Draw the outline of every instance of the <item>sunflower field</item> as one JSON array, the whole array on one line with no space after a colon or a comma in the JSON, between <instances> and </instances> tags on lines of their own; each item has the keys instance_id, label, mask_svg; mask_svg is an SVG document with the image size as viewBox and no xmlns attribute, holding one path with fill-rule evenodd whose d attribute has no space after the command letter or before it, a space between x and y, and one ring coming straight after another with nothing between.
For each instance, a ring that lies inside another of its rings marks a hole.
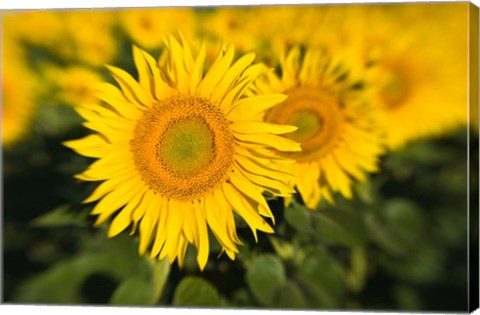
<instances>
[{"instance_id":1,"label":"sunflower field","mask_svg":"<svg viewBox=\"0 0 480 315\"><path fill-rule=\"evenodd\" d=\"M444 3L323 5L47 10L3 10L1 15L3 230L3 302L15 304L125 305L132 306L340 310L468 311L479 299L469 296L469 287L478 289L478 256L478 230L478 89L478 8L467 2Z\"/></svg>"}]
</instances>

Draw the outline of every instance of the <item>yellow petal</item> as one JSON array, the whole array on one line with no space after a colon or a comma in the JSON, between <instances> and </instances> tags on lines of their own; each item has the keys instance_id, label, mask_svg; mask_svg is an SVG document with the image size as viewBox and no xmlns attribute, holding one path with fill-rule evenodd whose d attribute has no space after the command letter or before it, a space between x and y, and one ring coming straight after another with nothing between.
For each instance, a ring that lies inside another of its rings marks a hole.
<instances>
[{"instance_id":1,"label":"yellow petal","mask_svg":"<svg viewBox=\"0 0 480 315\"><path fill-rule=\"evenodd\" d=\"M168 210L167 222L166 227L167 237L164 246L161 251L159 258L162 259L166 254L172 264L176 257L177 253L177 247L179 238L182 232L184 223L184 219L183 215L178 215L188 207L192 207L192 205L188 203L178 201L174 199L170 199L167 206Z\"/></svg>"},{"instance_id":2,"label":"yellow petal","mask_svg":"<svg viewBox=\"0 0 480 315\"><path fill-rule=\"evenodd\" d=\"M294 175L281 171L277 169L273 169L265 165L260 164L250 158L240 155L236 155L234 158L239 166L244 170L250 173L267 177L271 179L275 179L284 182L288 182L295 179Z\"/></svg>"},{"instance_id":3,"label":"yellow petal","mask_svg":"<svg viewBox=\"0 0 480 315\"><path fill-rule=\"evenodd\" d=\"M119 68L111 66L106 66L111 73L114 78L120 86L124 94L128 101L140 106L152 107L153 103L153 100L149 93L142 88L137 81L136 81L125 71Z\"/></svg>"},{"instance_id":4,"label":"yellow petal","mask_svg":"<svg viewBox=\"0 0 480 315\"><path fill-rule=\"evenodd\" d=\"M172 36L167 38L168 47L170 50L170 56L169 63L173 76L172 81L176 83L176 87L180 93L186 93L190 85L190 78L188 66L192 67L193 61L190 53L189 59L185 59L186 54L185 51L185 47L182 48L179 42Z\"/></svg>"},{"instance_id":5,"label":"yellow petal","mask_svg":"<svg viewBox=\"0 0 480 315\"><path fill-rule=\"evenodd\" d=\"M182 269L184 265L184 260L188 244L187 240L181 235L179 236L178 245L178 252L177 250L178 262L179 268Z\"/></svg>"},{"instance_id":6,"label":"yellow petal","mask_svg":"<svg viewBox=\"0 0 480 315\"><path fill-rule=\"evenodd\" d=\"M202 41L201 47L193 66L190 83L190 93L195 94L197 90L199 84L202 78L203 72L204 62L206 54L206 52L205 43Z\"/></svg>"},{"instance_id":7,"label":"yellow petal","mask_svg":"<svg viewBox=\"0 0 480 315\"><path fill-rule=\"evenodd\" d=\"M258 242L258 239L256 229L267 233L274 233L274 231L260 216L256 211L256 210L252 208L250 204L244 201L242 196L240 192L234 188L231 184L225 183L222 186L225 196L226 200L230 203L234 210L236 212L246 221L252 231L256 242Z\"/></svg>"},{"instance_id":8,"label":"yellow petal","mask_svg":"<svg viewBox=\"0 0 480 315\"><path fill-rule=\"evenodd\" d=\"M321 161L322 165L322 169L325 175L327 180L331 185L334 190L339 190L346 198L350 199L352 196L350 185L351 184L351 180L339 167L335 162L331 156L326 156Z\"/></svg>"},{"instance_id":9,"label":"yellow petal","mask_svg":"<svg viewBox=\"0 0 480 315\"><path fill-rule=\"evenodd\" d=\"M162 248L165 242L167 235L166 226L166 219L168 210L167 208L167 204L168 202L166 198L162 198L159 210L159 217L157 225L157 229L155 239L152 248L151 252L150 257L153 258L158 255Z\"/></svg>"},{"instance_id":10,"label":"yellow petal","mask_svg":"<svg viewBox=\"0 0 480 315\"><path fill-rule=\"evenodd\" d=\"M274 195L285 197L289 196L295 192L293 189L284 183L278 180L273 179L263 176L256 175L248 172L239 167L236 168L249 180L260 186L264 187L266 190L270 191L274 190Z\"/></svg>"},{"instance_id":11,"label":"yellow petal","mask_svg":"<svg viewBox=\"0 0 480 315\"><path fill-rule=\"evenodd\" d=\"M270 95L262 95L256 96L240 99L227 115L227 118L233 121L243 119L254 119L269 109L278 104L286 100L287 96L283 94L274 94Z\"/></svg>"},{"instance_id":12,"label":"yellow petal","mask_svg":"<svg viewBox=\"0 0 480 315\"><path fill-rule=\"evenodd\" d=\"M183 228L184 234L186 238L189 242L193 244L198 245L198 237L197 232L198 228L196 223L195 222L196 218L194 212L196 210L192 207L190 207L182 211L185 218L185 223Z\"/></svg>"},{"instance_id":13,"label":"yellow petal","mask_svg":"<svg viewBox=\"0 0 480 315\"><path fill-rule=\"evenodd\" d=\"M215 88L211 96L211 98L214 102L218 102L225 96L227 91L233 86L237 79L246 68L252 63L255 58L255 53L250 53L245 55L238 60L228 69L223 77Z\"/></svg>"},{"instance_id":14,"label":"yellow petal","mask_svg":"<svg viewBox=\"0 0 480 315\"><path fill-rule=\"evenodd\" d=\"M214 190L213 195L213 199L215 204L219 206L219 211L222 211L223 215L225 215L227 224L227 233L234 243L241 245L244 244L240 240L237 235L234 216L233 214L231 205L228 203L222 190Z\"/></svg>"},{"instance_id":15,"label":"yellow petal","mask_svg":"<svg viewBox=\"0 0 480 315\"><path fill-rule=\"evenodd\" d=\"M91 214L99 214L95 223L95 227L102 223L123 206L131 201L133 197L136 193L140 192L140 186L132 187L126 185L124 186L130 188L129 192L126 188L124 188L115 190L110 193L101 199L99 202L91 212Z\"/></svg>"},{"instance_id":16,"label":"yellow petal","mask_svg":"<svg viewBox=\"0 0 480 315\"><path fill-rule=\"evenodd\" d=\"M274 218L268 205L261 193L263 191L256 186L242 175L238 170L234 170L229 177L230 181L235 188L242 193L247 197L255 201L256 205L254 208L258 208L258 212L262 215L271 218L274 222Z\"/></svg>"},{"instance_id":17,"label":"yellow petal","mask_svg":"<svg viewBox=\"0 0 480 315\"><path fill-rule=\"evenodd\" d=\"M226 248L231 251L238 252L237 248L232 238L228 232L228 227L227 218L225 214L225 209L222 209L214 200L214 195L206 195L204 203L206 218L208 225L212 231L218 241L222 247ZM230 209L226 210L231 213Z\"/></svg>"},{"instance_id":18,"label":"yellow petal","mask_svg":"<svg viewBox=\"0 0 480 315\"><path fill-rule=\"evenodd\" d=\"M204 211L204 206L198 203L195 203L194 212L199 234L198 233L199 241L198 239L197 256L197 262L201 271L203 271L207 263L209 254L209 241L207 227L203 213Z\"/></svg>"},{"instance_id":19,"label":"yellow petal","mask_svg":"<svg viewBox=\"0 0 480 315\"><path fill-rule=\"evenodd\" d=\"M289 125L282 125L264 122L259 121L245 120L238 120L231 123L230 128L234 131L240 133L251 134L262 133L283 134L292 132L298 129L298 127Z\"/></svg>"},{"instance_id":20,"label":"yellow petal","mask_svg":"<svg viewBox=\"0 0 480 315\"><path fill-rule=\"evenodd\" d=\"M148 65L144 57L143 51L136 46L134 44L132 48L134 62L138 73L139 81L140 86L142 87L144 91L152 91L151 81L149 69Z\"/></svg>"},{"instance_id":21,"label":"yellow petal","mask_svg":"<svg viewBox=\"0 0 480 315\"><path fill-rule=\"evenodd\" d=\"M103 156L108 149L108 143L105 138L97 134L92 134L83 138L75 140L71 140L62 142L63 145L72 149L79 154L84 156L97 158Z\"/></svg>"},{"instance_id":22,"label":"yellow petal","mask_svg":"<svg viewBox=\"0 0 480 315\"><path fill-rule=\"evenodd\" d=\"M88 203L96 201L102 197L116 188L134 180L132 174L125 174L122 176L113 177L101 183L93 192L88 198L82 201L82 203Z\"/></svg>"},{"instance_id":23,"label":"yellow petal","mask_svg":"<svg viewBox=\"0 0 480 315\"><path fill-rule=\"evenodd\" d=\"M220 52L216 59L210 68L207 72L204 78L200 84L199 83L198 91L201 96L209 98L214 90L214 89L232 63L234 55L234 47L230 45L231 46L226 47L226 52Z\"/></svg>"},{"instance_id":24,"label":"yellow petal","mask_svg":"<svg viewBox=\"0 0 480 315\"><path fill-rule=\"evenodd\" d=\"M158 100L168 97L174 93L174 90L162 79L160 74L160 70L157 63L154 58L147 53L143 52L144 57L148 65L153 76L154 87L154 91L152 91L152 95Z\"/></svg>"},{"instance_id":25,"label":"yellow petal","mask_svg":"<svg viewBox=\"0 0 480 315\"><path fill-rule=\"evenodd\" d=\"M108 231L108 237L113 237L117 235L123 231L131 224L132 220L131 216L133 211L140 205L144 195L144 192L140 192L132 197L131 201L120 211L112 221Z\"/></svg>"},{"instance_id":26,"label":"yellow petal","mask_svg":"<svg viewBox=\"0 0 480 315\"><path fill-rule=\"evenodd\" d=\"M160 208L161 202L161 197L155 194L150 190L145 193L144 199L144 203L147 207L146 212L142 219L140 223L140 233L139 237L140 241L138 251L139 249L139 255L143 255L146 251L152 240L154 234L153 231L156 226Z\"/></svg>"},{"instance_id":27,"label":"yellow petal","mask_svg":"<svg viewBox=\"0 0 480 315\"><path fill-rule=\"evenodd\" d=\"M238 99L243 96L246 90L252 83L256 78L266 71L265 65L261 64L256 64L246 69L237 82L234 87L230 90L228 92L222 100L220 106L224 112L229 112L235 105Z\"/></svg>"},{"instance_id":28,"label":"yellow petal","mask_svg":"<svg viewBox=\"0 0 480 315\"><path fill-rule=\"evenodd\" d=\"M271 134L246 134L234 133L234 137L239 140L242 141L259 144L265 145L266 147L270 147L280 151L289 152L301 152L301 144L290 139L275 135Z\"/></svg>"}]
</instances>

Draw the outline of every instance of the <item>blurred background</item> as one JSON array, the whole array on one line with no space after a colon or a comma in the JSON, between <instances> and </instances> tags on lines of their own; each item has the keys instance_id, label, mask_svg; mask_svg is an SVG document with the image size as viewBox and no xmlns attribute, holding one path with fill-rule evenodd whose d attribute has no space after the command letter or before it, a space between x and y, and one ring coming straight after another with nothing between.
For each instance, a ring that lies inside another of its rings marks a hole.
<instances>
[{"instance_id":1,"label":"blurred background","mask_svg":"<svg viewBox=\"0 0 480 315\"><path fill-rule=\"evenodd\" d=\"M469 194L478 203L478 107L472 107L468 118L468 3L432 4L279 6L265 7L184 8L93 10L2 11L2 124L3 230L3 299L6 303L153 305L318 309L467 311L468 262L467 257L468 219L467 202ZM75 154L60 143L89 134L73 107L78 104L98 102L90 88L95 82L112 81L103 65L113 63L136 76L131 50L132 43L138 45L157 57L162 52L164 36L179 32L197 48L203 39L209 48L207 58L213 58L222 41L234 43L239 54L255 50L258 59L275 68L278 48L295 45L320 47L349 58L348 62L363 70L366 82L372 83L382 96L379 75L390 69L391 59L398 60L399 68L426 75L417 78L404 90L393 106L384 100L388 136L387 151L381 160L380 172L370 176L368 183L356 184L352 201L335 195L336 205L321 204L316 211L307 210L298 197L286 208L282 200L268 201L276 217L275 235L260 234L258 244L243 221L237 220L239 236L244 243L236 260L216 255L220 249L212 237L211 255L205 271L199 272L195 259L195 252L189 247L184 268L137 256L137 238L124 233L112 239L106 238L107 225L92 228L91 206L81 203L97 185L74 180L73 175L85 169L93 160ZM470 233L478 235L478 225L471 225Z\"/></svg>"}]
</instances>

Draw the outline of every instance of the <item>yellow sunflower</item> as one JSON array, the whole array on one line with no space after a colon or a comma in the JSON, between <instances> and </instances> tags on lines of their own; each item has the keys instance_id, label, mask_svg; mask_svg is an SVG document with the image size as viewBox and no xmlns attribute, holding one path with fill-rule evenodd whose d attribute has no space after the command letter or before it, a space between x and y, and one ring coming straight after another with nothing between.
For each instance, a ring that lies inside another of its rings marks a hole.
<instances>
[{"instance_id":1,"label":"yellow sunflower","mask_svg":"<svg viewBox=\"0 0 480 315\"><path fill-rule=\"evenodd\" d=\"M287 54L281 54L280 61L282 76L278 77L275 73L270 72L265 79L257 80L254 88L257 93L285 93L288 97L286 101L266 112L264 119L268 123L295 125L299 129L285 136L301 143L302 151L291 153L280 152L278 155L294 159L296 163L283 165L282 170L297 175L296 179L289 184L296 187L306 205L314 210L322 198L333 203L332 192L339 192L346 198L352 198L351 184L356 180L366 181L365 172L377 172L379 155L383 152L383 134L381 126L381 113L370 104L368 92L352 70L347 69L340 61L322 50L311 49L306 51L303 58L300 50L297 46Z\"/></svg>"},{"instance_id":2,"label":"yellow sunflower","mask_svg":"<svg viewBox=\"0 0 480 315\"><path fill-rule=\"evenodd\" d=\"M90 68L76 65L65 67L60 67L50 64L46 64L41 68L47 82L51 82L54 88L52 97L61 102L71 105L77 105L85 103L94 104L101 101L96 97L94 87L96 83L102 82L103 79L100 73Z\"/></svg>"},{"instance_id":3,"label":"yellow sunflower","mask_svg":"<svg viewBox=\"0 0 480 315\"><path fill-rule=\"evenodd\" d=\"M425 4L403 4L366 7L363 12L350 20L350 38L347 44L355 47L356 55L366 66L368 80L376 89L377 104L384 109L387 128L387 144L392 149L396 149L413 140L440 135L466 124L468 118L467 111L468 69L467 65L468 3L429 3Z\"/></svg>"},{"instance_id":4,"label":"yellow sunflower","mask_svg":"<svg viewBox=\"0 0 480 315\"><path fill-rule=\"evenodd\" d=\"M2 58L1 63L2 67L1 74L1 131L2 135L1 137L3 145L10 146L23 138L27 132L30 123L36 111L36 99L38 92L38 83L35 79L34 75L25 63L23 52L12 38L5 36L2 41Z\"/></svg>"},{"instance_id":5,"label":"yellow sunflower","mask_svg":"<svg viewBox=\"0 0 480 315\"><path fill-rule=\"evenodd\" d=\"M203 271L209 254L208 226L226 254L233 260L238 251L237 244L241 244L236 233L233 212L245 220L257 239L257 230L273 234L273 229L262 217L274 218L262 192L287 197L292 190L284 183L293 176L278 169L269 161L276 156L268 149L273 148L282 152L300 151L300 144L277 135L295 131L296 127L265 123L258 118L263 112L284 100L286 96L279 94L245 97L244 92L255 79L265 71L265 65L252 63L255 57L254 53L246 54L233 64L234 50L232 46L225 46L207 72L203 73L205 50L203 44L195 58L183 38L179 41L173 37L167 37L164 63L155 61L148 53L134 47L133 56L139 75L138 82L126 72L116 67L108 67L121 89L106 83L99 86L99 97L106 103L99 106L85 106L78 108L78 113L86 119L85 126L97 132L82 139L64 143L79 154L100 159L76 178L88 181L104 181L85 202L99 201L91 213L98 216L96 224L100 224L118 211L109 228L108 236L113 237L133 223L132 234L139 225L139 255L151 248L150 257L162 259L167 256L171 264L176 258L182 267L187 246L190 242L197 248L197 262ZM288 160L277 158L278 164Z\"/></svg>"},{"instance_id":6,"label":"yellow sunflower","mask_svg":"<svg viewBox=\"0 0 480 315\"><path fill-rule=\"evenodd\" d=\"M120 10L118 16L121 27L136 44L146 49L154 49L159 48L162 44L164 37L170 33L180 31L187 39L191 40L195 31L195 15L193 9L189 8L138 8L134 9L124 9Z\"/></svg>"}]
</instances>

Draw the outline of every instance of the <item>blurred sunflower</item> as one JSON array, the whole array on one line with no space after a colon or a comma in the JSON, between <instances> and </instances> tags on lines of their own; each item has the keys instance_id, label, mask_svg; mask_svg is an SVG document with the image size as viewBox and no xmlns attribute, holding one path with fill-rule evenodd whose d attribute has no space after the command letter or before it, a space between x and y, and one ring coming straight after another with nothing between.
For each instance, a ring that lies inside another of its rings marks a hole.
<instances>
[{"instance_id":1,"label":"blurred sunflower","mask_svg":"<svg viewBox=\"0 0 480 315\"><path fill-rule=\"evenodd\" d=\"M52 97L62 103L66 103L72 105L78 105L86 103L93 104L99 103L98 97L95 95L96 91L94 88L96 84L103 81L102 76L98 72L86 67L75 65L64 67L60 67L49 64L45 64L42 69L45 79L53 85Z\"/></svg>"},{"instance_id":2,"label":"blurred sunflower","mask_svg":"<svg viewBox=\"0 0 480 315\"><path fill-rule=\"evenodd\" d=\"M296 47L287 54L280 54L281 78L271 71L265 79L256 80L254 89L259 93L285 93L289 97L283 103L269 110L264 117L265 122L298 126L298 130L285 136L301 143L302 151L293 153L278 153L297 161L293 164L286 164L282 167L283 171L294 173L297 177L294 181L290 182L291 186L296 186L306 205L314 210L322 198L333 203L332 192L339 192L346 198L352 198L351 184L356 180L366 181L365 172L378 172L378 159L383 150L383 130L381 126L381 113L372 106L368 92L356 78L351 69L347 69L342 63L322 50L311 49L306 52L302 61L300 48Z\"/></svg>"},{"instance_id":3,"label":"blurred sunflower","mask_svg":"<svg viewBox=\"0 0 480 315\"><path fill-rule=\"evenodd\" d=\"M120 68L108 67L121 89L106 83L99 86L99 97L106 102L105 106L79 107L77 112L87 120L83 125L99 133L64 143L79 154L100 159L76 178L88 181L104 181L85 202L100 200L91 213L98 216L96 224L100 224L119 210L110 227L108 236L113 237L133 223L132 233L139 227L139 253L143 255L152 243L150 256L162 259L167 256L172 263L176 258L182 267L187 246L190 242L197 248L197 262L203 271L208 259L209 247L207 224L226 254L233 260L238 251L237 244L241 244L237 236L232 210L245 220L257 239L257 230L269 233L275 232L261 216L274 219L270 209L261 193L266 192L276 195L288 196L292 190L284 183L293 176L270 166L271 148L284 152L301 150L298 143L277 135L294 131L297 127L263 123L257 116L285 99L284 95L275 94L249 97L242 97L246 88L266 70L263 64L252 64L255 54L247 54L233 64L234 50L232 46L224 47L204 76L203 72L205 51L203 44L195 59L184 39L180 42L173 37L166 39L165 64L156 62L148 53L134 47L134 59L139 75L139 83ZM277 159L279 164L289 159Z\"/></svg>"},{"instance_id":4,"label":"blurred sunflower","mask_svg":"<svg viewBox=\"0 0 480 315\"><path fill-rule=\"evenodd\" d=\"M171 33L180 31L188 40L192 40L195 29L195 12L190 8L139 8L137 9L124 9L120 10L118 16L120 25L130 38L138 45L146 49L152 49L159 48L163 42L164 37Z\"/></svg>"},{"instance_id":5,"label":"blurred sunflower","mask_svg":"<svg viewBox=\"0 0 480 315\"><path fill-rule=\"evenodd\" d=\"M429 3L410 5L406 4L391 6L378 6L360 11L350 20L351 36L349 43L367 69L367 79L377 90L377 104L385 110L388 146L392 149L396 149L413 140L440 135L467 123L467 88L468 84L467 65L468 3L433 4ZM396 34L395 40L391 40L391 34Z\"/></svg>"},{"instance_id":6,"label":"blurred sunflower","mask_svg":"<svg viewBox=\"0 0 480 315\"><path fill-rule=\"evenodd\" d=\"M63 26L65 33L62 45L66 51L69 49L75 54L72 57L81 62L94 66L101 66L112 61L117 56L118 50L117 44L113 34L114 21L114 11L108 10L101 10L83 9L85 10L63 11L59 12L62 18ZM84 23L88 20L88 24Z\"/></svg>"},{"instance_id":7,"label":"blurred sunflower","mask_svg":"<svg viewBox=\"0 0 480 315\"><path fill-rule=\"evenodd\" d=\"M36 110L36 103L35 99L38 91L38 83L34 78L34 74L30 72L28 67L25 63L25 59L20 48L18 48L15 41L9 37L5 36L2 40L2 71L1 69L2 113L1 127L2 135L2 142L6 147L22 139L26 134Z\"/></svg>"},{"instance_id":8,"label":"blurred sunflower","mask_svg":"<svg viewBox=\"0 0 480 315\"><path fill-rule=\"evenodd\" d=\"M43 47L51 47L60 43L62 34L62 22L57 10L11 10L2 12L2 27L4 34L12 35L21 40L31 44Z\"/></svg>"},{"instance_id":9,"label":"blurred sunflower","mask_svg":"<svg viewBox=\"0 0 480 315\"><path fill-rule=\"evenodd\" d=\"M252 22L256 21L253 15L254 11L247 7L218 7L213 10L203 12L201 11L196 13L200 15L199 19L199 27L206 38L212 42L227 41L235 45L236 49L240 51L254 51L259 43L259 38L257 34L258 30L252 27ZM207 58L209 57L208 50L207 52Z\"/></svg>"}]
</instances>

